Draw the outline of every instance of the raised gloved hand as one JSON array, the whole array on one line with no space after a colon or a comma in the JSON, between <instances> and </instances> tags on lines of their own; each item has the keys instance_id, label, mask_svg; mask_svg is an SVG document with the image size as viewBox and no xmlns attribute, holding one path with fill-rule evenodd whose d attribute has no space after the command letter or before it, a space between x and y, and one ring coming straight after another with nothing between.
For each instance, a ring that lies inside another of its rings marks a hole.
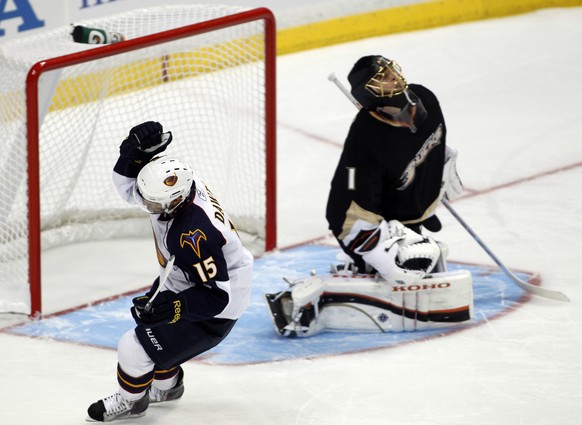
<instances>
[{"instance_id":1,"label":"raised gloved hand","mask_svg":"<svg viewBox=\"0 0 582 425\"><path fill-rule=\"evenodd\" d=\"M181 299L180 295L168 290L159 292L152 302L150 310L146 309L146 305L150 299L150 293L137 297L132 300L133 304L131 308L131 314L138 325L142 325L150 327L154 327L166 324L171 324L175 323L183 317L186 313L186 303Z\"/></svg>"},{"instance_id":2,"label":"raised gloved hand","mask_svg":"<svg viewBox=\"0 0 582 425\"><path fill-rule=\"evenodd\" d=\"M147 121L136 126L131 129L127 138L122 143L120 147L120 155L125 158L132 160L143 161L148 161L157 154L165 150L172 140L172 133L168 131L164 133L162 125L160 123L152 121Z\"/></svg>"}]
</instances>

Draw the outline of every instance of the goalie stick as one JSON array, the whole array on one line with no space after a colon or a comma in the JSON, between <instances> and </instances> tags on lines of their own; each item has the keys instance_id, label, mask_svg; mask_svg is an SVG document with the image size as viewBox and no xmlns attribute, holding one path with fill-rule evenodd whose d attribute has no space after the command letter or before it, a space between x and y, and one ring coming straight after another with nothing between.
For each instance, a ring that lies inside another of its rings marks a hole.
<instances>
[{"instance_id":1,"label":"goalie stick","mask_svg":"<svg viewBox=\"0 0 582 425\"><path fill-rule=\"evenodd\" d=\"M443 204L453 216L481 247L498 266L513 282L526 291L546 298L561 301L570 301L568 296L561 292L537 286L524 281L519 278L505 266L472 229L459 215L446 199L440 200Z\"/></svg>"},{"instance_id":2,"label":"goalie stick","mask_svg":"<svg viewBox=\"0 0 582 425\"><path fill-rule=\"evenodd\" d=\"M357 109L361 109L363 107L338 79L335 74L333 72L329 74L328 79L329 81L333 82L356 107Z\"/></svg>"},{"instance_id":3,"label":"goalie stick","mask_svg":"<svg viewBox=\"0 0 582 425\"><path fill-rule=\"evenodd\" d=\"M174 255L171 255L167 262L163 272L160 277L160 281L158 287L152 296L145 305L144 310L146 313L150 312L153 302L156 297L165 285L165 283L168 277L174 263L175 257Z\"/></svg>"},{"instance_id":4,"label":"goalie stick","mask_svg":"<svg viewBox=\"0 0 582 425\"><path fill-rule=\"evenodd\" d=\"M540 287L529 283L522 280L507 268L487 246L481 239L468 225L452 207L448 201L444 198L440 200L453 216L461 225L473 238L507 276L516 284L524 290L533 294L550 299L561 301L570 301L569 297L562 292ZM329 81L333 82L359 110L362 106L338 79L333 72L328 77Z\"/></svg>"}]
</instances>

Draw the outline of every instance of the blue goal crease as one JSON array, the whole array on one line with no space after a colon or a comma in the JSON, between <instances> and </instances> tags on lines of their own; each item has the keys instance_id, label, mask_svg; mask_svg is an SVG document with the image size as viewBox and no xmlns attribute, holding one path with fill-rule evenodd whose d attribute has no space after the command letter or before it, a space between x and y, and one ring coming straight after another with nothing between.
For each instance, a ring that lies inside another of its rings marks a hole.
<instances>
[{"instance_id":1,"label":"blue goal crease","mask_svg":"<svg viewBox=\"0 0 582 425\"><path fill-rule=\"evenodd\" d=\"M529 298L523 290L517 286L503 273L485 266L448 263L449 270L466 269L472 273L474 290L474 318L471 323L462 327L398 333L365 333L327 332L307 338L290 339L280 336L273 326L264 298L264 294L282 291L288 287L283 278L297 279L308 275L313 271L319 274L329 274L330 265L335 262L339 248L319 245L305 245L287 250L266 255L255 261L252 297L250 305L227 338L218 346L198 358L202 362L214 364L246 364L343 354L397 346L407 343L445 336L493 319L509 312ZM116 349L119 337L135 325L130 313L132 296L123 296L113 300L11 328L9 332L22 335L52 339L107 348ZM519 278L527 281L532 275L518 271Z\"/></svg>"}]
</instances>

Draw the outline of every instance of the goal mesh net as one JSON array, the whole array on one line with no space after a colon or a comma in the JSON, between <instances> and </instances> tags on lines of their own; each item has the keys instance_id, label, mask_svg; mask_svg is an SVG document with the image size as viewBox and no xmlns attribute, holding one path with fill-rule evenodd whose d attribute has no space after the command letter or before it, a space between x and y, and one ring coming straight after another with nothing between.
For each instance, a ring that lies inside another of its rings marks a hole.
<instances>
[{"instance_id":1,"label":"goal mesh net","mask_svg":"<svg viewBox=\"0 0 582 425\"><path fill-rule=\"evenodd\" d=\"M268 143L266 124L269 112L265 101L269 75L266 71L265 19L248 19L244 9L226 6L196 5L151 8L80 23L85 26L123 35L126 42L99 46L74 42L71 35L72 27L65 27L36 36L14 40L0 47L0 280L0 312L30 312L31 268L40 260L30 248L29 232L34 232L35 211L29 211L29 199L37 195L40 201L40 243L42 249L82 241L143 235L151 238L148 219L141 210L122 201L115 190L111 176L121 142L135 124L149 120L162 122L165 131L172 131L174 139L167 152L188 161L231 215L243 241L256 254L265 250L267 214ZM32 92L38 95L38 132L27 116ZM56 59L59 63L40 75L37 83L27 86L27 75L42 70L42 62ZM187 35L176 30L211 21L219 23L218 27L204 26ZM26 141L38 134L38 170L34 170L34 145ZM244 22L220 21L243 14ZM32 181L37 172L39 183L38 195ZM139 41L131 50L124 51L124 46Z\"/></svg>"}]
</instances>

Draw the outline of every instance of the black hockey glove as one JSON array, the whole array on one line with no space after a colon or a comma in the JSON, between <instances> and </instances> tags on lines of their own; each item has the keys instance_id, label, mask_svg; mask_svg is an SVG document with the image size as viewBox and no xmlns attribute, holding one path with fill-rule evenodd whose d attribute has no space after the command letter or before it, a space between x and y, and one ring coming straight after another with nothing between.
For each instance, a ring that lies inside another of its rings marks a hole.
<instances>
[{"instance_id":1,"label":"black hockey glove","mask_svg":"<svg viewBox=\"0 0 582 425\"><path fill-rule=\"evenodd\" d=\"M131 313L134 319L137 324L149 327L154 327L166 324L173 324L186 315L186 304L179 295L171 291L166 290L159 292L152 302L151 309L147 312L145 308L150 298L148 294L132 299L134 305L131 309Z\"/></svg>"},{"instance_id":2,"label":"black hockey glove","mask_svg":"<svg viewBox=\"0 0 582 425\"><path fill-rule=\"evenodd\" d=\"M136 126L131 129L127 138L122 143L120 147L120 156L124 158L138 162L149 161L157 154L165 150L172 140L172 132L163 132L163 127L159 122L147 121Z\"/></svg>"}]
</instances>

